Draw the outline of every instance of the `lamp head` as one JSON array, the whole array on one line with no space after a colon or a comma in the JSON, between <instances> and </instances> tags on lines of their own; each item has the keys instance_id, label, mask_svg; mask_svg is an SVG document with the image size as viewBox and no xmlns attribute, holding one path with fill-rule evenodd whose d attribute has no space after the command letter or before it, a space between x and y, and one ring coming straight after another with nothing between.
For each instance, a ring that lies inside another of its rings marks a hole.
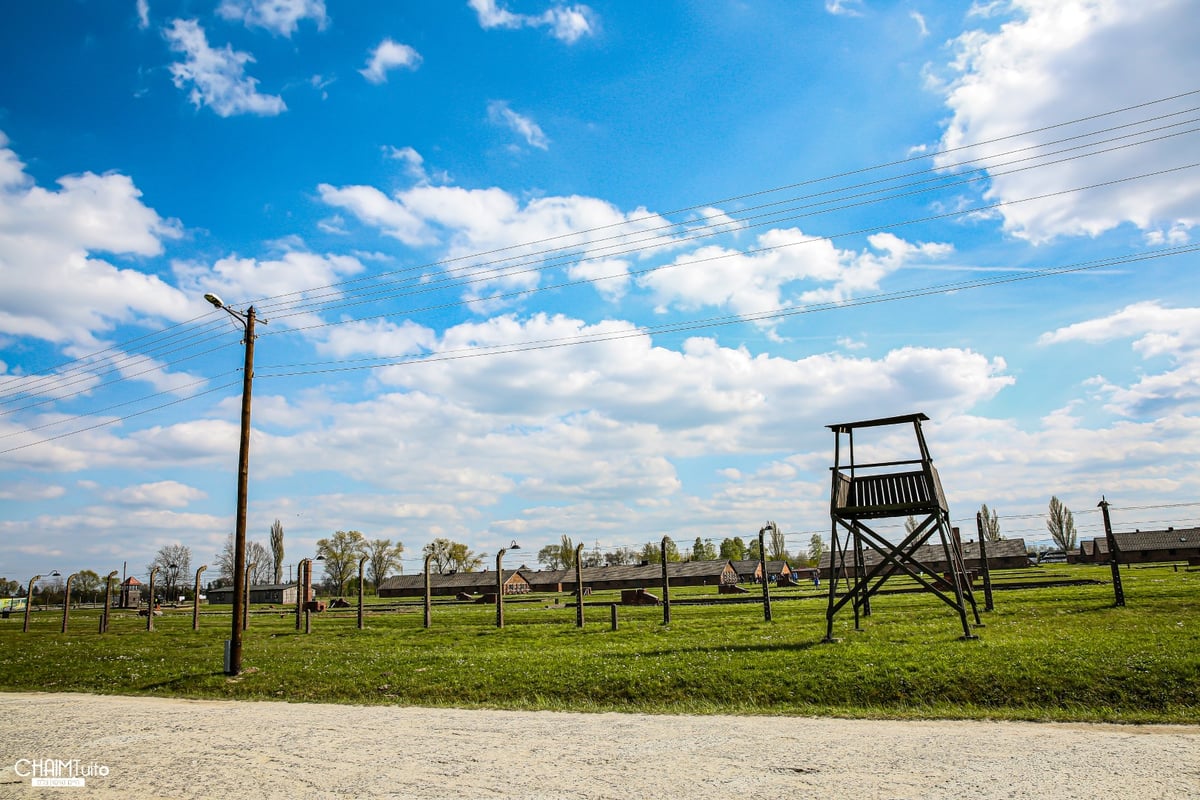
<instances>
[{"instance_id":1,"label":"lamp head","mask_svg":"<svg viewBox=\"0 0 1200 800\"><path fill-rule=\"evenodd\" d=\"M206 293L203 298L215 307L219 309L224 308L224 304L220 297L212 293Z\"/></svg>"},{"instance_id":2,"label":"lamp head","mask_svg":"<svg viewBox=\"0 0 1200 800\"><path fill-rule=\"evenodd\" d=\"M513 539L508 549L511 550L521 549L518 543L514 540Z\"/></svg>"}]
</instances>

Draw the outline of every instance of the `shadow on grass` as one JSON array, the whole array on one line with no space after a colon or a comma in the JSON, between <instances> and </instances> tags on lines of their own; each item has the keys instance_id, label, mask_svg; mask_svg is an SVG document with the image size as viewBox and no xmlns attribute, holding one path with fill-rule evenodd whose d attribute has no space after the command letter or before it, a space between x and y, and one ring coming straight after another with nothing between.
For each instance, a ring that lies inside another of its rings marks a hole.
<instances>
[{"instance_id":1,"label":"shadow on grass","mask_svg":"<svg viewBox=\"0 0 1200 800\"><path fill-rule=\"evenodd\" d=\"M655 650L642 650L635 653L597 653L596 658L605 659L628 660L647 657L657 657L696 653L710 654L715 651L742 653L769 653L784 652L795 653L807 651L823 644L821 639L807 642L768 644L725 645L716 648L703 646L659 649Z\"/></svg>"}]
</instances>

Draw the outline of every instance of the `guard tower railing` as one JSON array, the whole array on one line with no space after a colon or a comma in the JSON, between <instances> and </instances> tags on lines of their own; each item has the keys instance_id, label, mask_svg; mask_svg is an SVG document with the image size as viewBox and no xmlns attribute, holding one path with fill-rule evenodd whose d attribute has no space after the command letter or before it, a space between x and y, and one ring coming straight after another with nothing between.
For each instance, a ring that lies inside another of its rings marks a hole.
<instances>
[{"instance_id":1,"label":"guard tower railing","mask_svg":"<svg viewBox=\"0 0 1200 800\"><path fill-rule=\"evenodd\" d=\"M854 465L851 471L833 468L832 513L844 518L870 519L937 511L949 512L938 473L931 463L919 460L908 460ZM900 471L895 469L914 465L920 468Z\"/></svg>"}]
</instances>

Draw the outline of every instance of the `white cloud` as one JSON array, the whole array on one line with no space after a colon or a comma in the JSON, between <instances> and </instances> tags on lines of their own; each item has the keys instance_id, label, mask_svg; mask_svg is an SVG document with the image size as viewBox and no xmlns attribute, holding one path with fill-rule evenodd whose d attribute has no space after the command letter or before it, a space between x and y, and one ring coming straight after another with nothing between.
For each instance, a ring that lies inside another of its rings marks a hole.
<instances>
[{"instance_id":1,"label":"white cloud","mask_svg":"<svg viewBox=\"0 0 1200 800\"><path fill-rule=\"evenodd\" d=\"M549 140L540 127L532 119L512 110L505 101L494 100L488 103L488 117L491 122L506 127L520 136L531 146L544 150L548 150Z\"/></svg>"},{"instance_id":2,"label":"white cloud","mask_svg":"<svg viewBox=\"0 0 1200 800\"><path fill-rule=\"evenodd\" d=\"M366 322L354 322L342 324L330 328L325 340L317 344L318 352L340 358L355 356L401 357L429 351L434 346L436 339L435 331L407 320L400 324L383 320Z\"/></svg>"},{"instance_id":3,"label":"white cloud","mask_svg":"<svg viewBox=\"0 0 1200 800\"><path fill-rule=\"evenodd\" d=\"M725 308L744 316L802 304L840 302L863 292L877 289L884 277L910 263L939 258L951 251L949 245L928 243L913 244L887 233L869 236L872 249L857 253L837 250L829 240L804 234L800 229L773 229L760 235L748 253L719 246L709 246L678 256L673 264L639 278L639 284L652 290L661 311L671 306L691 311L706 306ZM788 295L786 288L799 283L801 291ZM761 324L768 328L775 323L766 319Z\"/></svg>"},{"instance_id":4,"label":"white cloud","mask_svg":"<svg viewBox=\"0 0 1200 800\"><path fill-rule=\"evenodd\" d=\"M353 402L337 402L335 394L319 391L256 396L256 475L277 479L317 470L339 471L391 498L353 517L365 526L391 507L413 520L442 510L440 523L464 537L486 517L490 527L538 532L578 513L590 530L625 536L633 516L648 525L675 517L674 526L712 525L747 512L760 517L763 504L827 506L825 472L829 421L886 415L898 408L922 410L940 419L956 416L1011 384L1003 361L963 349L900 348L876 359L825 354L792 359L752 354L697 337L678 350L657 346L627 322L587 323L562 316L537 315L524 319L509 316L453 327L431 343L434 351L454 354L479 345L509 345L590 334L631 336L592 345L394 367L373 372L376 381L402 389ZM689 458L730 458L729 466L783 450L788 464L769 469L779 491L715 488L713 497L685 497L677 468ZM235 447L236 403L222 408L227 419L146 432L174 456L208 458L199 447ZM384 350L372 334L425 348L427 332L416 327L361 326L332 346L343 359ZM523 510L512 515L487 509L514 502ZM268 435L261 428L286 425L287 436Z\"/></svg>"},{"instance_id":5,"label":"white cloud","mask_svg":"<svg viewBox=\"0 0 1200 800\"><path fill-rule=\"evenodd\" d=\"M163 32L173 51L184 53L185 61L170 64L170 70L176 87L182 89L190 85L189 99L198 108L206 105L220 116L225 117L246 113L268 116L278 115L287 109L281 97L258 93L258 80L245 75L245 64L255 62L249 53L234 51L228 43L223 49L213 49L208 43L204 30L196 20L175 19Z\"/></svg>"},{"instance_id":6,"label":"white cloud","mask_svg":"<svg viewBox=\"0 0 1200 800\"><path fill-rule=\"evenodd\" d=\"M53 500L64 496L67 491L65 487L55 484L43 484L27 482L18 482L0 487L0 499L28 502L39 500Z\"/></svg>"},{"instance_id":7,"label":"white cloud","mask_svg":"<svg viewBox=\"0 0 1200 800\"><path fill-rule=\"evenodd\" d=\"M225 19L241 21L248 27L261 27L281 36L290 37L298 27L299 22L304 19L313 19L319 29L323 29L327 22L326 10L324 0L223 0L216 12Z\"/></svg>"},{"instance_id":8,"label":"white cloud","mask_svg":"<svg viewBox=\"0 0 1200 800\"><path fill-rule=\"evenodd\" d=\"M144 315L178 321L189 317L197 308L182 294L153 275L130 268L118 267L94 255L97 251L136 258L153 257L163 253L163 240L180 236L178 223L164 219L141 201L141 193L129 177L118 173L73 175L60 178L56 192L37 186L27 174L4 134L0 132L0 281L6 289L0 295L0 332L93 349L102 341L97 335L111 330L116 324Z\"/></svg>"},{"instance_id":9,"label":"white cloud","mask_svg":"<svg viewBox=\"0 0 1200 800\"><path fill-rule=\"evenodd\" d=\"M1074 342L1097 344L1123 339L1132 339L1134 351L1145 360L1166 359L1170 366L1164 370L1142 375L1129 387L1118 386L1099 375L1088 383L1097 393L1108 398L1107 409L1127 417L1152 419L1172 414L1193 413L1200 409L1200 308L1167 308L1155 300L1130 305L1108 316L1073 324L1042 335L1038 344L1053 345Z\"/></svg>"},{"instance_id":10,"label":"white cloud","mask_svg":"<svg viewBox=\"0 0 1200 800\"><path fill-rule=\"evenodd\" d=\"M424 157L412 147L404 147L384 146L383 150L385 157L403 163L406 174L418 183L424 184L433 183L447 183L451 180L449 175L443 170L435 170L432 175L426 170Z\"/></svg>"},{"instance_id":11,"label":"white cloud","mask_svg":"<svg viewBox=\"0 0 1200 800\"><path fill-rule=\"evenodd\" d=\"M522 205L517 198L498 188L471 190L458 187L418 185L389 197L372 186L334 187L324 184L318 188L323 201L409 245L444 245L447 258L458 259L452 269L491 261L490 273L476 280L468 296L482 296L489 288L512 289L533 288L540 280L534 268L546 257L543 252L563 247L568 254L582 253L590 260L568 259L565 268L570 279L582 280L611 275L614 279L598 284L597 289L611 297L620 296L628 284L629 256L611 257L605 254L625 250L668 222L642 208L625 213L600 199L577 196L536 198ZM505 275L502 265L510 260L519 265ZM672 246L671 238L658 239L659 249ZM652 252L647 249L636 257L645 258ZM477 253L492 253L481 258Z\"/></svg>"},{"instance_id":12,"label":"white cloud","mask_svg":"<svg viewBox=\"0 0 1200 800\"><path fill-rule=\"evenodd\" d=\"M826 0L825 5L826 11L834 15L845 16L862 16L863 4L863 0Z\"/></svg>"},{"instance_id":13,"label":"white cloud","mask_svg":"<svg viewBox=\"0 0 1200 800\"><path fill-rule=\"evenodd\" d=\"M167 480L124 487L106 492L104 500L124 506L133 506L181 508L188 506L192 501L207 497L206 492L173 480Z\"/></svg>"},{"instance_id":14,"label":"white cloud","mask_svg":"<svg viewBox=\"0 0 1200 800\"><path fill-rule=\"evenodd\" d=\"M138 25L140 30L145 30L150 26L149 13L149 4L148 0L136 0L136 10L138 17Z\"/></svg>"},{"instance_id":15,"label":"white cloud","mask_svg":"<svg viewBox=\"0 0 1200 800\"><path fill-rule=\"evenodd\" d=\"M434 242L433 234L426 229L425 222L402 202L397 202L376 188L369 186L350 186L338 188L327 184L321 184L317 187L322 201L331 206L346 210L364 223L378 228L385 234L413 246Z\"/></svg>"},{"instance_id":16,"label":"white cloud","mask_svg":"<svg viewBox=\"0 0 1200 800\"><path fill-rule=\"evenodd\" d=\"M953 114L942 141L943 148L956 148L1095 114L1098 109L1116 109L1194 89L1191 77L1200 73L1200 51L1193 38L1195 9L1189 0L1014 0L1003 7L1016 17L993 32L972 29L957 39L956 79L948 85L946 101ZM1200 174L1192 170L1001 208L1005 227L1014 234L1037 242L1063 235L1095 235L1129 222L1151 235L1163 230L1179 231L1200 224ZM1191 142L1183 137L1009 175L995 175L986 196L993 201L1016 200L1180 166L1194 161ZM1184 100L1088 124L1086 130L1131 121L1182 108ZM1030 135L1003 141L1004 151L1034 144L1039 137ZM956 153L941 158L942 165L963 156ZM1059 131L1061 135L1080 133L1082 127Z\"/></svg>"},{"instance_id":17,"label":"white cloud","mask_svg":"<svg viewBox=\"0 0 1200 800\"><path fill-rule=\"evenodd\" d=\"M913 19L918 27L919 35L923 38L928 37L929 33L925 17L920 13L914 10L909 13L910 18Z\"/></svg>"},{"instance_id":18,"label":"white cloud","mask_svg":"<svg viewBox=\"0 0 1200 800\"><path fill-rule=\"evenodd\" d=\"M314 295L325 301L334 301L341 293L329 287L348 277L362 272L364 268L359 259L349 256L293 251L272 259L256 259L233 255L222 258L211 264L191 261L176 261L171 266L181 288L196 297L210 291L234 303L236 298L275 297L270 314L264 313L274 326L297 327L320 322L315 312L294 312L289 309L295 304L311 305Z\"/></svg>"},{"instance_id":19,"label":"white cloud","mask_svg":"<svg viewBox=\"0 0 1200 800\"><path fill-rule=\"evenodd\" d=\"M370 83L381 84L387 81L387 72L392 69L403 68L414 70L418 68L422 60L420 54L413 48L405 44L397 43L386 37L371 53L365 67L359 71Z\"/></svg>"},{"instance_id":20,"label":"white cloud","mask_svg":"<svg viewBox=\"0 0 1200 800\"><path fill-rule=\"evenodd\" d=\"M469 6L476 12L480 26L485 29L547 28L553 37L567 44L573 44L583 37L595 34L597 25L596 13L589 7L581 4L572 6L555 5L539 15L528 15L511 12L493 0L468 0Z\"/></svg>"}]
</instances>

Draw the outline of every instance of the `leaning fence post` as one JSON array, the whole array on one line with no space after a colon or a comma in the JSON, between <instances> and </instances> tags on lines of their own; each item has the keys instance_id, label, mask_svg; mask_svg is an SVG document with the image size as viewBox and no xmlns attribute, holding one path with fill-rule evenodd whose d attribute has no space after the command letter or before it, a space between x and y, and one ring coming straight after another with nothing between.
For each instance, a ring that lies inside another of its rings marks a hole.
<instances>
[{"instance_id":1,"label":"leaning fence post","mask_svg":"<svg viewBox=\"0 0 1200 800\"><path fill-rule=\"evenodd\" d=\"M661 574L663 598L663 625L669 625L671 620L670 608L669 585L667 552L668 544L670 540L668 536L663 536L661 543L660 555L661 557Z\"/></svg>"},{"instance_id":2,"label":"leaning fence post","mask_svg":"<svg viewBox=\"0 0 1200 800\"><path fill-rule=\"evenodd\" d=\"M424 605L423 628L429 628L431 624L431 587L430 566L432 555L426 555L424 562Z\"/></svg>"},{"instance_id":3,"label":"leaning fence post","mask_svg":"<svg viewBox=\"0 0 1200 800\"><path fill-rule=\"evenodd\" d=\"M984 586L985 604L985 611L989 612L994 610L992 587L990 577L990 572L986 548L986 539L981 512L977 512L976 517L980 551L980 563Z\"/></svg>"},{"instance_id":4,"label":"leaning fence post","mask_svg":"<svg viewBox=\"0 0 1200 800\"><path fill-rule=\"evenodd\" d=\"M1102 510L1105 531L1109 552L1110 571L1112 575L1115 600L1114 606L1125 607L1125 602L1122 581L1119 568L1120 564L1120 555L1119 548L1112 530L1109 513L1109 504L1103 496L1099 506Z\"/></svg>"},{"instance_id":5,"label":"leaning fence post","mask_svg":"<svg viewBox=\"0 0 1200 800\"><path fill-rule=\"evenodd\" d=\"M768 622L772 621L772 614L769 590L769 580L765 548L765 531L769 528L774 529L774 522L769 522L759 531L758 538L760 557L761 580L764 614L764 619Z\"/></svg>"},{"instance_id":6,"label":"leaning fence post","mask_svg":"<svg viewBox=\"0 0 1200 800\"><path fill-rule=\"evenodd\" d=\"M576 625L580 628L584 628L584 614L583 599L584 593L583 589L581 556L584 545L582 542L575 548L575 566L577 605L576 616Z\"/></svg>"}]
</instances>

